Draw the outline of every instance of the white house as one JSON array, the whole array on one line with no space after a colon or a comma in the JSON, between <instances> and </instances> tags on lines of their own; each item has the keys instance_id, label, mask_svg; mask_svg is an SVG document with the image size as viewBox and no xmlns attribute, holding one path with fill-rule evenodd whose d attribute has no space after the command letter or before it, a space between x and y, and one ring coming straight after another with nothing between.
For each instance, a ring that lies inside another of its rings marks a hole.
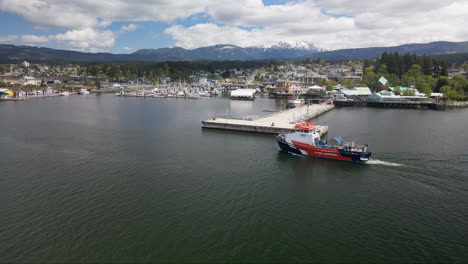
<instances>
[{"instance_id":1,"label":"white house","mask_svg":"<svg viewBox=\"0 0 468 264\"><path fill-rule=\"evenodd\" d=\"M428 98L424 94L420 94L412 96L409 96L395 95L392 91L384 90L377 93L373 93L369 98L370 101L396 101L417 100L425 100Z\"/></svg>"},{"instance_id":2,"label":"white house","mask_svg":"<svg viewBox=\"0 0 468 264\"><path fill-rule=\"evenodd\" d=\"M326 87L324 86L312 85L314 86L307 87L306 90L309 91L325 91L326 89Z\"/></svg>"},{"instance_id":3,"label":"white house","mask_svg":"<svg viewBox=\"0 0 468 264\"><path fill-rule=\"evenodd\" d=\"M40 84L41 82L42 81L31 76L24 76L23 81L23 85L33 85L35 86Z\"/></svg>"},{"instance_id":4,"label":"white house","mask_svg":"<svg viewBox=\"0 0 468 264\"><path fill-rule=\"evenodd\" d=\"M373 94L372 93L368 87L356 87L352 88L345 88L341 89L341 92L347 97L351 96L366 97L367 97Z\"/></svg>"},{"instance_id":5,"label":"white house","mask_svg":"<svg viewBox=\"0 0 468 264\"><path fill-rule=\"evenodd\" d=\"M255 97L256 89L239 89L231 91L231 96L230 94L231 99L244 100L253 100Z\"/></svg>"}]
</instances>

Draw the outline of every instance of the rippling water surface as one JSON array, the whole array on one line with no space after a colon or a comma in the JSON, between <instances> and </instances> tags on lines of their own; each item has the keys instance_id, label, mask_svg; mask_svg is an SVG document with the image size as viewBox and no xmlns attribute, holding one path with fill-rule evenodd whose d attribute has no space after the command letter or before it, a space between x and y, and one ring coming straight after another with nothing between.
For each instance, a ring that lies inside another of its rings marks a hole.
<instances>
[{"instance_id":1,"label":"rippling water surface","mask_svg":"<svg viewBox=\"0 0 468 264\"><path fill-rule=\"evenodd\" d=\"M0 261L5 262L324 262L460 262L468 260L468 110L438 111L356 108L336 109L318 118L316 122L329 124L329 137L340 135L369 145L375 159L366 165L294 156L279 152L273 136L245 133L201 129L201 120L219 116L241 117L245 115L263 115L284 107L284 102L259 97L255 102L233 101L222 98L195 100L139 98L121 98L110 95L89 95L0 103Z\"/></svg>"}]
</instances>

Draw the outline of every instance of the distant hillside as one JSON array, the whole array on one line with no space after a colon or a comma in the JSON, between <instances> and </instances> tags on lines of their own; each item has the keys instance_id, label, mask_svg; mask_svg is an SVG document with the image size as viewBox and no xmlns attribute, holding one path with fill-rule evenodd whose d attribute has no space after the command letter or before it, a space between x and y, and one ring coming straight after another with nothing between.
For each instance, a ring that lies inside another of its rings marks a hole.
<instances>
[{"instance_id":1,"label":"distant hillside","mask_svg":"<svg viewBox=\"0 0 468 264\"><path fill-rule=\"evenodd\" d=\"M438 41L440 42L435 42L423 44L408 44L390 47L374 47L368 48L346 49L332 51L320 52L302 57L300 59L322 59L328 61L349 60L366 59L370 59L378 57L384 52L386 51L390 53L398 52L401 54L411 53L409 54L424 55L449 54L460 53L468 53L468 42L452 42Z\"/></svg>"},{"instance_id":2,"label":"distant hillside","mask_svg":"<svg viewBox=\"0 0 468 264\"><path fill-rule=\"evenodd\" d=\"M147 56L147 59L158 61L159 60L252 60L275 59L291 59L317 52L318 50L312 43L302 42L280 42L276 45L255 47L247 47L245 48L233 45L225 44L203 47L191 50L184 49L179 47L172 48L150 49L145 49L139 50L132 54L133 55Z\"/></svg>"},{"instance_id":3,"label":"distant hillside","mask_svg":"<svg viewBox=\"0 0 468 264\"><path fill-rule=\"evenodd\" d=\"M94 62L119 61L126 61L133 60L129 55L125 54L117 55L109 53L89 53L72 51L51 49L49 48L42 48L27 46L20 46L0 44L0 63L5 63L25 60L36 63L41 62Z\"/></svg>"},{"instance_id":4,"label":"distant hillside","mask_svg":"<svg viewBox=\"0 0 468 264\"><path fill-rule=\"evenodd\" d=\"M458 53L456 54L448 54L432 55L431 57L436 60L440 61L444 61L448 63L449 64L455 64L459 65L468 62L468 53Z\"/></svg>"},{"instance_id":5,"label":"distant hillside","mask_svg":"<svg viewBox=\"0 0 468 264\"><path fill-rule=\"evenodd\" d=\"M409 53L415 53L418 55L424 55L468 53L468 42L435 42L424 44L409 44L392 47L379 47L352 49L346 49L331 51L321 52L311 43L300 41L295 42L281 42L276 45L244 48L232 45L217 45L199 48L190 50L178 47L154 49L142 49L130 54L92 53L81 52L24 46L20 46L0 44L0 63L16 62L26 60L35 63L39 62L60 63L90 63L144 61L190 61L211 60L215 61L234 60L253 60L276 59L322 59L330 61L343 60L369 59L378 57L385 51L393 53L397 51L402 54Z\"/></svg>"},{"instance_id":6,"label":"distant hillside","mask_svg":"<svg viewBox=\"0 0 468 264\"><path fill-rule=\"evenodd\" d=\"M250 47L244 48L232 45L217 45L199 48L190 50L178 47L154 49L143 49L130 54L90 53L42 48L27 46L4 45L0 44L0 63L27 60L33 62L90 62L134 61L167 61L190 60L252 60L275 59L290 59L313 53L319 51L312 44L303 42L299 45L292 43L280 42L280 45L275 45L268 47Z\"/></svg>"}]
</instances>

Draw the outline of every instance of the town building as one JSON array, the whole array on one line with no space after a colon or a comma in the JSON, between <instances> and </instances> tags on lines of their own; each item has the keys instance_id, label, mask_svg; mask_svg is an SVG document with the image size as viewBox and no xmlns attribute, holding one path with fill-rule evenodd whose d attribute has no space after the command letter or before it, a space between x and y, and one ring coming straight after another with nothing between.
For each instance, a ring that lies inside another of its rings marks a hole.
<instances>
[{"instance_id":1,"label":"town building","mask_svg":"<svg viewBox=\"0 0 468 264\"><path fill-rule=\"evenodd\" d=\"M312 85L318 83L323 79L327 80L327 76L326 75L322 75L318 73L314 72L308 72L308 73L302 76L297 78L297 81L301 82L303 86L310 85Z\"/></svg>"},{"instance_id":2,"label":"town building","mask_svg":"<svg viewBox=\"0 0 468 264\"><path fill-rule=\"evenodd\" d=\"M342 88L338 90L335 94L336 99L337 98L349 98L365 100L370 96L372 95L372 93L368 87L355 87L353 88Z\"/></svg>"},{"instance_id":3,"label":"town building","mask_svg":"<svg viewBox=\"0 0 468 264\"><path fill-rule=\"evenodd\" d=\"M23 79L23 85L31 85L36 86L41 84L41 80L39 79L37 79L31 76L24 76Z\"/></svg>"},{"instance_id":4,"label":"town building","mask_svg":"<svg viewBox=\"0 0 468 264\"><path fill-rule=\"evenodd\" d=\"M302 93L302 86L301 82L297 81L281 80L277 80L275 84L275 91L280 93L283 92L284 92L288 94L295 94Z\"/></svg>"},{"instance_id":5,"label":"town building","mask_svg":"<svg viewBox=\"0 0 468 264\"><path fill-rule=\"evenodd\" d=\"M231 91L231 93L230 98L236 100L253 100L255 97L256 89L238 89Z\"/></svg>"},{"instance_id":6,"label":"town building","mask_svg":"<svg viewBox=\"0 0 468 264\"><path fill-rule=\"evenodd\" d=\"M341 81L346 80L350 80L355 85L361 83L362 79L362 77L360 76L341 76Z\"/></svg>"}]
</instances>

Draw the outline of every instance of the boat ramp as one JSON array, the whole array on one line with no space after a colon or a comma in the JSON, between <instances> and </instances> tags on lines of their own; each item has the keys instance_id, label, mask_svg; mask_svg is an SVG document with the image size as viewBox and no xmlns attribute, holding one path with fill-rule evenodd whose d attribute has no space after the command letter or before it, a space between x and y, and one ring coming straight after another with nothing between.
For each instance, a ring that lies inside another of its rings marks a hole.
<instances>
[{"instance_id":1,"label":"boat ramp","mask_svg":"<svg viewBox=\"0 0 468 264\"><path fill-rule=\"evenodd\" d=\"M212 119L202 121L202 127L205 128L229 130L273 134L288 133L294 131L294 127L296 123L309 120L333 109L335 105L331 104L314 104L310 105L306 105L282 111L253 120L220 118L216 117ZM323 126L317 125L317 127L322 135L328 132L328 126L324 125Z\"/></svg>"}]
</instances>

